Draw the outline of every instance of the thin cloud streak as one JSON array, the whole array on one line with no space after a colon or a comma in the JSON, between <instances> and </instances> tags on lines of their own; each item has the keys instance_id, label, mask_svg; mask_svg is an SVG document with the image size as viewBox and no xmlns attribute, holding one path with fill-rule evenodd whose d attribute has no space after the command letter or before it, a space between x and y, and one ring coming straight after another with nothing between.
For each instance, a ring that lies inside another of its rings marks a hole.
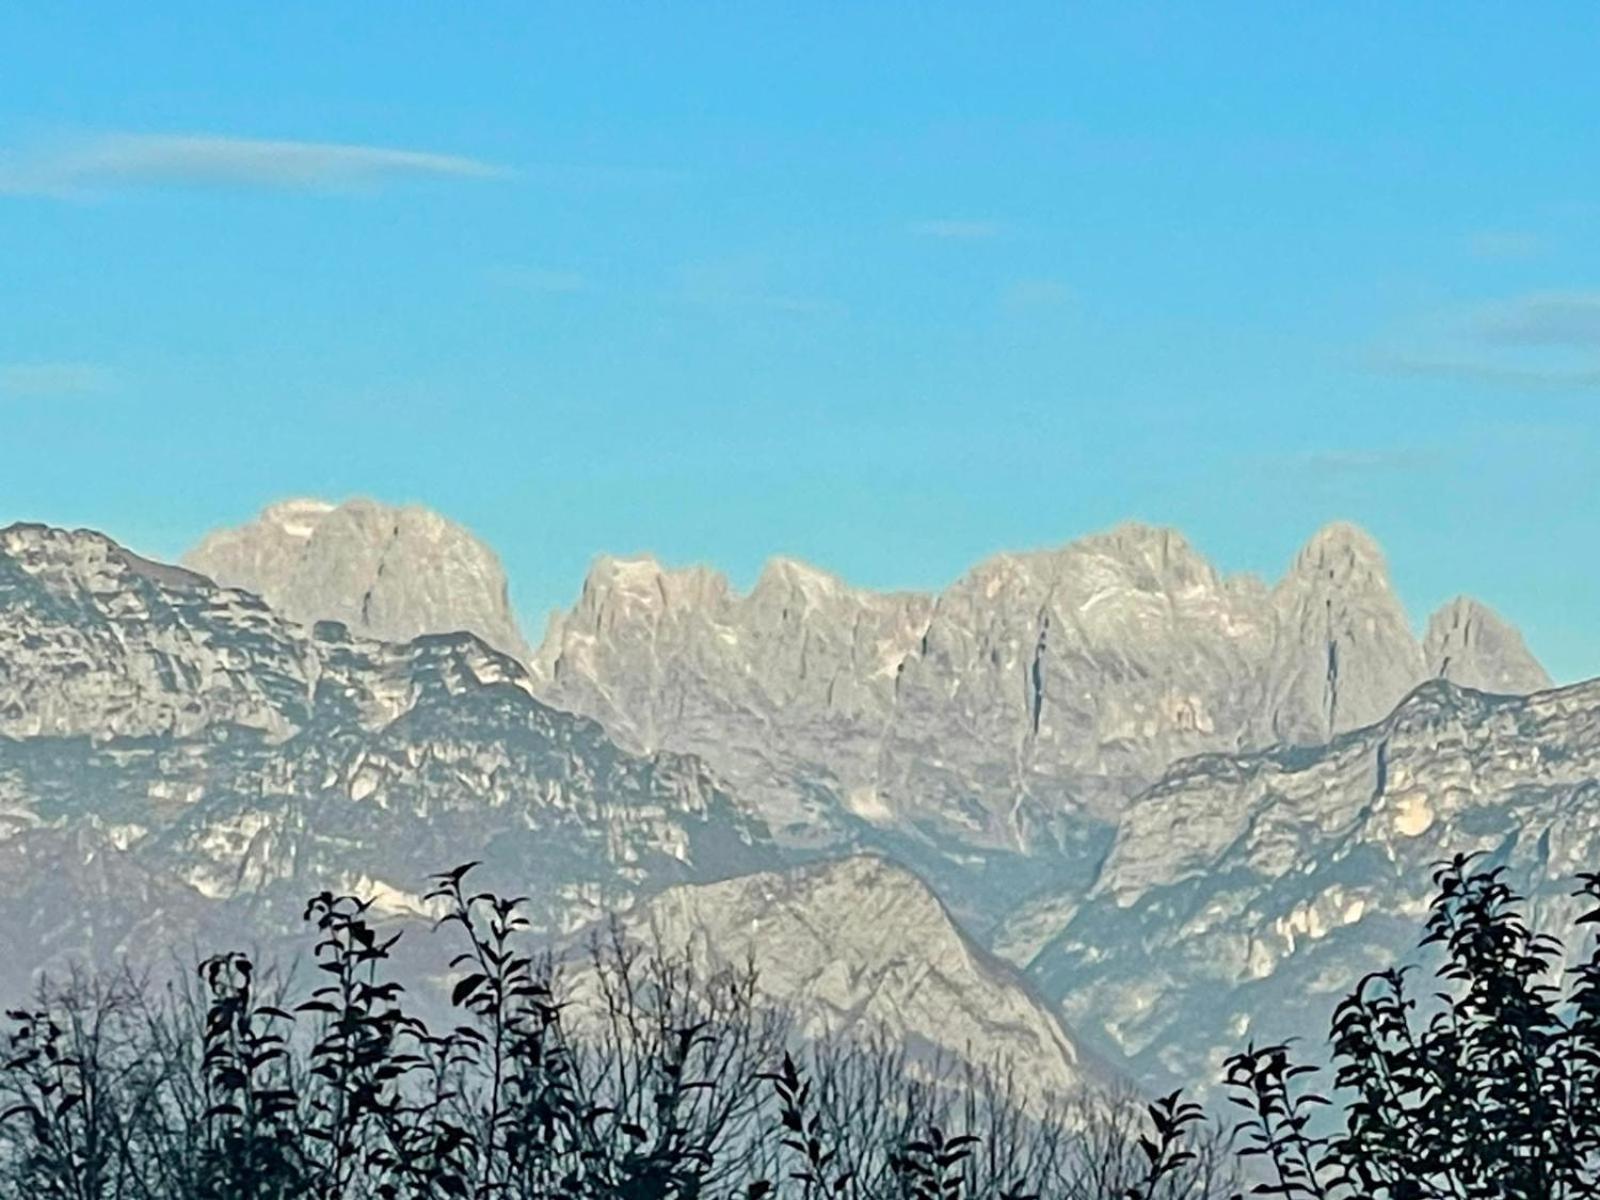
<instances>
[{"instance_id":1,"label":"thin cloud streak","mask_svg":"<svg viewBox=\"0 0 1600 1200\"><path fill-rule=\"evenodd\" d=\"M1474 322L1474 330L1480 339L1491 344L1513 346L1600 348L1600 292L1573 291L1535 293L1517 297L1481 311Z\"/></svg>"},{"instance_id":2,"label":"thin cloud streak","mask_svg":"<svg viewBox=\"0 0 1600 1200\"><path fill-rule=\"evenodd\" d=\"M996 222L988 220L958 219L941 218L916 221L908 225L908 231L915 236L945 239L976 240L997 237L1002 227Z\"/></svg>"},{"instance_id":3,"label":"thin cloud streak","mask_svg":"<svg viewBox=\"0 0 1600 1200\"><path fill-rule=\"evenodd\" d=\"M399 177L500 178L510 173L505 169L470 157L365 145L281 140L263 140L211 135L141 135L117 134L19 162L0 163L0 193L69 196L100 188L135 185L172 186L232 185L284 189L318 189L367 185Z\"/></svg>"},{"instance_id":4,"label":"thin cloud streak","mask_svg":"<svg viewBox=\"0 0 1600 1200\"><path fill-rule=\"evenodd\" d=\"M1538 256L1546 249L1545 240L1539 235L1528 231L1506 230L1484 230L1470 234L1466 240L1468 250L1474 257L1492 261L1513 261L1530 259Z\"/></svg>"},{"instance_id":5,"label":"thin cloud streak","mask_svg":"<svg viewBox=\"0 0 1600 1200\"><path fill-rule=\"evenodd\" d=\"M0 364L0 398L38 398L102 392L111 387L112 375L107 369L93 364L62 362Z\"/></svg>"},{"instance_id":6,"label":"thin cloud streak","mask_svg":"<svg viewBox=\"0 0 1600 1200\"><path fill-rule=\"evenodd\" d=\"M1381 353L1370 356L1369 364L1373 369L1389 374L1451 378L1468 382L1540 389L1577 391L1600 388L1600 367L1547 367L1498 363L1462 357L1420 355L1405 353Z\"/></svg>"},{"instance_id":7,"label":"thin cloud streak","mask_svg":"<svg viewBox=\"0 0 1600 1200\"><path fill-rule=\"evenodd\" d=\"M1600 388L1600 292L1589 290L1531 292L1435 318L1432 336L1412 337L1410 346L1378 348L1366 355L1366 367L1385 374L1447 378L1478 384L1555 391L1591 391Z\"/></svg>"},{"instance_id":8,"label":"thin cloud streak","mask_svg":"<svg viewBox=\"0 0 1600 1200\"><path fill-rule=\"evenodd\" d=\"M493 270L490 275L495 281L517 289L548 294L572 295L591 292L596 289L588 278L578 271L531 267L505 267Z\"/></svg>"}]
</instances>

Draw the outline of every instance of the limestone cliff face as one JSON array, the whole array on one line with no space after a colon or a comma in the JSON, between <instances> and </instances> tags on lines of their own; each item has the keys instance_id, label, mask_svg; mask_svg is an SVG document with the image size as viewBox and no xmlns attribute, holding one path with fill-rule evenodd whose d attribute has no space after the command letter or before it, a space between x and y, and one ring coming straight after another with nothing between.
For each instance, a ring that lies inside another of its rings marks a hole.
<instances>
[{"instance_id":1,"label":"limestone cliff face","mask_svg":"<svg viewBox=\"0 0 1600 1200\"><path fill-rule=\"evenodd\" d=\"M1511 868L1510 881L1531 894L1536 928L1571 930L1573 877L1600 859L1600 682L1522 696L1490 696L1438 679L1420 686L1383 720L1318 747L1203 756L1180 763L1128 805L1097 879L1089 891L1041 895L1011 919L999 943L1061 1007L1072 1026L1130 1057L1140 1078L1215 1081L1222 1057L1245 1043L1298 1035L1320 1044L1333 1003L1365 973L1412 957L1433 894L1433 864L1458 852L1483 851Z\"/></svg>"},{"instance_id":2,"label":"limestone cliff face","mask_svg":"<svg viewBox=\"0 0 1600 1200\"><path fill-rule=\"evenodd\" d=\"M100 534L20 524L0 531L0 879L18 904L0 915L0 980L75 948L104 957L174 937L207 940L294 927L307 890L361 889L396 917L419 912L427 872L479 857L484 884L531 893L538 927L568 932L619 909L697 940L707 955L763 954L774 983L825 1025L867 1015L907 1037L1036 1058L1055 1083L1074 1077L1085 1038L1151 1083L1201 1078L1246 1035L1319 1034L1333 992L1412 945L1435 857L1480 846L1505 856L1558 917L1569 875L1600 858L1600 684L1555 690L1514 629L1473 600L1452 601L1416 641L1372 539L1346 525L1319 532L1276 585L1221 575L1175 532L1132 524L1049 551L994 556L938 594L869 592L792 560L775 559L743 595L715 572L604 557L525 663L462 631L384 642L359 631L405 606L383 599L393 561L422 576L434 568L391 523L315 505L285 508L193 570L143 560ZM456 628L459 596L495 594L495 572L450 570L443 592L413 589L415 623ZM988 943L1058 1005L1076 1034L1062 1031L968 936ZM267 578L301 580L293 620L262 598ZM229 553L260 590L213 583Z\"/></svg>"},{"instance_id":3,"label":"limestone cliff face","mask_svg":"<svg viewBox=\"0 0 1600 1200\"><path fill-rule=\"evenodd\" d=\"M389 641L406 641L424 634L468 631L500 650L526 662L530 652L510 608L505 576L496 554L466 530L424 507L391 507L361 498L337 504L302 498L270 506L252 523L211 533L183 558L185 565L223 585L257 593L277 612L299 623L336 620L361 635Z\"/></svg>"},{"instance_id":4,"label":"limestone cliff face","mask_svg":"<svg viewBox=\"0 0 1600 1200\"><path fill-rule=\"evenodd\" d=\"M871 792L883 729L894 711L897 671L926 629L932 602L921 596L870 594L791 560L773 560L748 595L735 595L723 576L702 568L667 570L651 559L599 559L592 570L572 611L556 614L531 666L536 688L550 703L595 717L625 744L640 750L664 746L715 748L726 769L739 777L741 788L764 803L775 825L803 843L832 827L842 796L848 804Z\"/></svg>"},{"instance_id":5,"label":"limestone cliff face","mask_svg":"<svg viewBox=\"0 0 1600 1200\"><path fill-rule=\"evenodd\" d=\"M1499 694L1524 694L1547 689L1553 685L1549 676L1527 648L1519 632L1488 607L1468 597L1457 597L1431 616L1424 642L1424 652L1430 674L1477 690Z\"/></svg>"},{"instance_id":6,"label":"limestone cliff face","mask_svg":"<svg viewBox=\"0 0 1600 1200\"><path fill-rule=\"evenodd\" d=\"M211 535L185 561L225 583L256 591L294 620L339 619L355 631L393 639L463 627L529 663L533 689L549 704L598 719L622 745L640 753L669 748L701 756L760 808L781 840L802 849L916 842L928 856L920 867L959 856L1088 855L1122 803L1183 756L1280 744L1313 745L1381 718L1419 682L1438 675L1493 691L1526 692L1549 684L1516 632L1474 601L1458 600L1435 616L1424 645L1414 637L1377 544L1356 527L1335 523L1314 536L1275 586L1220 574L1175 531L1131 524L1051 550L994 556L938 594L868 592L795 560L773 559L747 595L707 568L669 569L650 559L597 559L572 610L556 613L537 652L525 649L504 599L504 578L492 553L455 525L421 509L299 501L271 507L255 524Z\"/></svg>"},{"instance_id":7,"label":"limestone cliff face","mask_svg":"<svg viewBox=\"0 0 1600 1200\"><path fill-rule=\"evenodd\" d=\"M767 812L781 837L823 842L853 824L912 836L956 854L1053 854L1076 828L1113 821L1120 806L1183 756L1279 744L1314 745L1384 717L1413 687L1436 674L1522 692L1548 682L1513 632L1477 606L1447 609L1424 647L1415 639L1375 542L1353 526L1333 525L1315 535L1276 586L1220 574L1173 530L1129 524L1054 550L995 556L939 594L877 594L786 559L773 562L746 596L706 569L669 570L650 560L598 560L573 610L556 616L531 665L535 688L548 702L593 716L635 748L672 747L702 755Z\"/></svg>"},{"instance_id":8,"label":"limestone cliff face","mask_svg":"<svg viewBox=\"0 0 1600 1200\"><path fill-rule=\"evenodd\" d=\"M812 1039L869 1041L882 1037L907 1048L914 1065L942 1059L1011 1074L1034 1100L1071 1093L1087 1083L1103 1081L1102 1069L1088 1061L1069 1032L1014 971L979 948L959 930L926 885L905 869L874 857L855 857L710 884L672 887L637 907L622 922L626 937L645 946L689 951L703 972L754 967L759 1000L789 1010L799 1033Z\"/></svg>"},{"instance_id":9,"label":"limestone cliff face","mask_svg":"<svg viewBox=\"0 0 1600 1200\"><path fill-rule=\"evenodd\" d=\"M1276 743L1315 744L1385 716L1427 673L1422 650L1411 632L1406 613L1391 588L1384 559L1374 540L1355 527L1341 523L1324 528L1306 545L1272 595L1275 634L1271 655L1265 666L1266 702L1248 741L1262 746Z\"/></svg>"},{"instance_id":10,"label":"limestone cliff face","mask_svg":"<svg viewBox=\"0 0 1600 1200\"><path fill-rule=\"evenodd\" d=\"M144 562L99 534L16 525L0 531L0 873L15 885L10 895L59 894L58 927L96 935L78 948L96 952L155 948L146 929L110 892L126 884L128 904L156 903L175 936L241 919L255 938L295 929L304 896L323 888L361 888L398 913L418 909L428 873L475 857L484 860L485 884L530 894L537 925L569 929L669 883L722 878L777 863L765 825L698 760L669 751L639 757L619 749L595 722L552 709L536 699L523 666L469 634L439 634L394 644L360 637L333 621L306 626L284 619L256 596L186 571ZM0 931L0 944L19 943L2 968L7 980L74 944L65 932L35 944L13 931Z\"/></svg>"},{"instance_id":11,"label":"limestone cliff face","mask_svg":"<svg viewBox=\"0 0 1600 1200\"><path fill-rule=\"evenodd\" d=\"M802 1013L804 1033L891 1037L919 1056L938 1052L986 1066L1010 1066L1034 1094L1073 1089L1089 1072L1072 1037L1016 973L957 930L942 904L909 871L879 859L857 858L787 870L761 819L696 758L664 749L636 755L617 746L596 722L543 705L522 665L469 634L434 634L399 643L360 637L336 621L290 622L249 591L221 587L200 574L142 560L100 534L16 525L0 531L0 885L0 991L25 996L33 969L80 961L165 966L167 957L242 945L284 954L308 894L327 888L371 897L376 918L412 928L398 952L407 969L438 971L438 942L425 937L427 874L478 858L474 884L530 896L525 915L548 937L575 936L613 912L710 962L734 965L755 954L766 999ZM830 602L827 580L779 566L753 599L763 625L784 626L784 609ZM813 687L811 664L870 652L873 633L854 646L775 642L766 653L802 655L787 667L798 697Z\"/></svg>"}]
</instances>

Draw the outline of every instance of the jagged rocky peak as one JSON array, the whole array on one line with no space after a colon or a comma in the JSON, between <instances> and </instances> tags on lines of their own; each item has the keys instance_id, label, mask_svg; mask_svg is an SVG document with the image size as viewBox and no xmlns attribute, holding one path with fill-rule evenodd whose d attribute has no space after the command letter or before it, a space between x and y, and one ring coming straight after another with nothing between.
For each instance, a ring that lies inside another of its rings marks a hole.
<instances>
[{"instance_id":1,"label":"jagged rocky peak","mask_svg":"<svg viewBox=\"0 0 1600 1200\"><path fill-rule=\"evenodd\" d=\"M337 620L362 635L389 641L405 641L422 634L466 631L525 662L532 656L510 608L505 572L494 552L465 529L430 510L415 506L393 507L362 498L336 504L316 499L294 499L269 506L252 523L212 532L184 557L184 564L224 585L258 593L273 607L295 621Z\"/></svg>"},{"instance_id":2,"label":"jagged rocky peak","mask_svg":"<svg viewBox=\"0 0 1600 1200\"><path fill-rule=\"evenodd\" d=\"M796 559L776 555L767 561L750 591L742 595L735 591L724 574L702 564L670 569L650 555L627 557L601 555L592 564L572 616L586 615L592 619L623 606L635 615L655 619L675 611L698 617L726 616L759 608L767 601L794 596L806 598L815 605L838 602L850 605L879 600L875 594L854 589L836 576Z\"/></svg>"},{"instance_id":3,"label":"jagged rocky peak","mask_svg":"<svg viewBox=\"0 0 1600 1200\"><path fill-rule=\"evenodd\" d=\"M534 672L549 702L593 716L633 746L679 748L701 754L772 813L780 830L800 811L813 828L829 805L881 828L912 829L968 851L978 846L1035 851L1055 813L1113 817L1121 804L1181 756L1280 743L1316 744L1380 718L1431 672L1373 538L1351 524L1334 523L1313 536L1274 587L1248 575L1223 575L1174 529L1130 522L1055 548L994 555L939 593L875 594L793 560L773 559L748 594L738 595L715 571L668 571L649 560L600 560L573 611L553 620Z\"/></svg>"},{"instance_id":4,"label":"jagged rocky peak","mask_svg":"<svg viewBox=\"0 0 1600 1200\"><path fill-rule=\"evenodd\" d=\"M1387 564L1376 542L1362 529L1340 521L1323 528L1306 544L1272 594L1279 627L1267 676L1267 700L1256 742L1315 743L1383 718L1427 673L1422 650L1411 630L1410 621L1389 580Z\"/></svg>"},{"instance_id":5,"label":"jagged rocky peak","mask_svg":"<svg viewBox=\"0 0 1600 1200\"><path fill-rule=\"evenodd\" d=\"M837 576L800 560L784 556L775 556L768 559L759 575L753 591L797 595L814 602L824 602L849 593L853 590Z\"/></svg>"},{"instance_id":6,"label":"jagged rocky peak","mask_svg":"<svg viewBox=\"0 0 1600 1200\"><path fill-rule=\"evenodd\" d=\"M1525 644L1521 634L1490 607L1470 597L1458 596L1437 610L1430 618L1423 645L1430 674L1481 691L1505 694L1525 694L1550 688L1553 681Z\"/></svg>"},{"instance_id":7,"label":"jagged rocky peak","mask_svg":"<svg viewBox=\"0 0 1600 1200\"><path fill-rule=\"evenodd\" d=\"M657 618L671 611L698 608L723 602L729 594L729 584L722 574L702 565L679 568L666 568L652 556L620 557L602 555L595 560L584 582L578 610L598 623L619 613Z\"/></svg>"},{"instance_id":8,"label":"jagged rocky peak","mask_svg":"<svg viewBox=\"0 0 1600 1200\"><path fill-rule=\"evenodd\" d=\"M1013 788L1066 797L1123 792L1133 780L1147 779L1174 756L1230 740L1254 713L1260 663L1272 639L1272 622L1260 587L1245 579L1224 579L1173 530L1129 523L1056 549L991 557L939 596L929 629L901 673L891 748L907 797L944 794L946 805L961 806L960 796L994 790L993 767L1008 759ZM930 776L928 764L956 766L941 780Z\"/></svg>"},{"instance_id":9,"label":"jagged rocky peak","mask_svg":"<svg viewBox=\"0 0 1600 1200\"><path fill-rule=\"evenodd\" d=\"M184 737L221 724L251 728L279 741L305 728L316 712L334 710L364 726L379 727L427 696L455 695L500 683L533 698L527 670L468 632L426 635L401 644L358 637L337 620L298 625L250 592L221 586L202 574L141 558L99 533L18 524L0 532L0 736Z\"/></svg>"},{"instance_id":10,"label":"jagged rocky peak","mask_svg":"<svg viewBox=\"0 0 1600 1200\"><path fill-rule=\"evenodd\" d=\"M1379 544L1367 531L1348 521L1334 521L1317 530L1297 554L1288 574L1290 580L1320 579L1333 584L1390 590L1387 562Z\"/></svg>"},{"instance_id":11,"label":"jagged rocky peak","mask_svg":"<svg viewBox=\"0 0 1600 1200\"><path fill-rule=\"evenodd\" d=\"M1128 520L1102 533L1090 535L1049 554L1057 558L1064 556L1080 558L1092 555L1119 564L1130 580L1144 587L1163 586L1216 586L1220 578L1211 564L1193 548L1181 532L1172 528Z\"/></svg>"},{"instance_id":12,"label":"jagged rocky peak","mask_svg":"<svg viewBox=\"0 0 1600 1200\"><path fill-rule=\"evenodd\" d=\"M790 1008L804 1036L866 1039L882 1034L909 1048L914 1056L937 1054L990 1069L1011 1070L1034 1096L1069 1093L1095 1077L1099 1068L1090 1065L1069 1032L1011 969L976 946L955 925L939 901L913 873L875 856L862 855L715 883L672 887L628 915L623 927L632 938L671 950L687 949L708 970L755 968L755 985L764 999Z\"/></svg>"},{"instance_id":13,"label":"jagged rocky peak","mask_svg":"<svg viewBox=\"0 0 1600 1200\"><path fill-rule=\"evenodd\" d=\"M655 686L665 680L674 688L719 690L718 704L744 692L765 693L769 702L788 703L798 698L791 675L805 675L822 686L837 678L844 683L833 699L846 703L857 675L878 676L886 708L894 668L921 634L931 601L913 594L879 594L850 587L835 576L790 558L772 558L747 594L735 591L723 574L704 566L668 569L651 557L621 558L602 556L593 564L574 608L553 615L533 663L557 703L568 702L583 712L587 702L605 706L592 714L625 732L660 726L667 710L682 718L689 710ZM851 664L858 654L869 660L862 671Z\"/></svg>"},{"instance_id":14,"label":"jagged rocky peak","mask_svg":"<svg viewBox=\"0 0 1600 1200\"><path fill-rule=\"evenodd\" d=\"M719 770L766 811L776 828L805 843L831 841L838 796L859 787L869 794L879 734L892 711L898 668L925 630L932 598L915 594L881 594L850 587L835 577L791 559L771 560L747 593L735 590L723 574L705 567L665 568L652 558L597 559L572 610L553 615L532 666L537 688L550 704L596 718L625 745L641 751L667 747L716 757Z\"/></svg>"},{"instance_id":15,"label":"jagged rocky peak","mask_svg":"<svg viewBox=\"0 0 1600 1200\"><path fill-rule=\"evenodd\" d=\"M196 587L210 582L202 575L173 565L155 562L133 553L97 531L82 529L72 531L31 522L17 522L0 530L0 552L30 574L59 581L72 580L75 586L92 591L115 585L114 581L126 576L174 587Z\"/></svg>"},{"instance_id":16,"label":"jagged rocky peak","mask_svg":"<svg viewBox=\"0 0 1600 1200\"><path fill-rule=\"evenodd\" d=\"M775 866L766 827L699 762L683 754L632 756L619 749L594 722L538 702L524 667L467 632L429 634L400 644L359 637L338 621L291 622L252 593L140 559L99 535L20 526L0 531L0 850L16 851L18 832L98 832L142 878L175 881L174 902L192 913L237 901L292 929L304 894L363 878L387 894L410 893L440 864L480 857L498 885L531 895L541 929L568 929L664 884ZM79 933L122 927L103 910L69 913ZM0 968L38 964L39 956L20 951ZM5 922L0 919L0 950L14 949ZM0 883L10 876L0 852Z\"/></svg>"}]
</instances>

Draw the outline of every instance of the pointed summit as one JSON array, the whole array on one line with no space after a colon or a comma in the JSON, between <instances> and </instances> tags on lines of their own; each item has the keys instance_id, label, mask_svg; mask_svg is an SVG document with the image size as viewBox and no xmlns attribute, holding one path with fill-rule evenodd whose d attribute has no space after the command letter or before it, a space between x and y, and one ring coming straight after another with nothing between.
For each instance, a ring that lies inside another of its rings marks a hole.
<instances>
[{"instance_id":1,"label":"pointed summit","mask_svg":"<svg viewBox=\"0 0 1600 1200\"><path fill-rule=\"evenodd\" d=\"M587 595L603 596L616 592L643 595L659 592L665 570L653 556L647 554L630 557L624 557L602 554L595 558L584 581L583 592Z\"/></svg>"},{"instance_id":2,"label":"pointed summit","mask_svg":"<svg viewBox=\"0 0 1600 1200\"><path fill-rule=\"evenodd\" d=\"M1502 694L1524 694L1544 690L1552 686L1550 677L1525 644L1520 632L1486 605L1470 597L1458 596L1436 611L1430 619L1424 641L1424 652L1430 674L1476 690Z\"/></svg>"},{"instance_id":3,"label":"pointed summit","mask_svg":"<svg viewBox=\"0 0 1600 1200\"><path fill-rule=\"evenodd\" d=\"M1362 528L1347 521L1335 521L1319 529L1299 551L1287 576L1294 579L1316 578L1342 583L1361 581L1376 583L1387 589L1389 585L1386 559L1376 540Z\"/></svg>"},{"instance_id":4,"label":"pointed summit","mask_svg":"<svg viewBox=\"0 0 1600 1200\"><path fill-rule=\"evenodd\" d=\"M803 609L811 609L842 601L853 599L853 590L840 578L800 560L783 556L774 556L767 560L748 598L749 603L760 604L773 601L786 606L797 600Z\"/></svg>"},{"instance_id":5,"label":"pointed summit","mask_svg":"<svg viewBox=\"0 0 1600 1200\"><path fill-rule=\"evenodd\" d=\"M1266 678L1265 739L1314 744L1384 717L1426 674L1422 651L1411 631L1409 620L1389 581L1386 560L1374 539L1357 525L1337 521L1318 531L1299 553L1272 595L1278 618L1277 638Z\"/></svg>"},{"instance_id":6,"label":"pointed summit","mask_svg":"<svg viewBox=\"0 0 1600 1200\"><path fill-rule=\"evenodd\" d=\"M622 557L602 554L594 560L584 581L574 615L592 623L613 620L624 610L633 615L630 620L649 613L653 622L666 612L720 603L729 593L728 581L721 573L702 565L679 568L666 567L651 554Z\"/></svg>"}]
</instances>

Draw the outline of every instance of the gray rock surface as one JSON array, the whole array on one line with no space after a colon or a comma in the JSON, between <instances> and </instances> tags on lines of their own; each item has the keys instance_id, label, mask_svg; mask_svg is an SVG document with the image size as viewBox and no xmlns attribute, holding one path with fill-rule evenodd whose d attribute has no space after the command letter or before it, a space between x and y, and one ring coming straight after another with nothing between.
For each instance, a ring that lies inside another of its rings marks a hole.
<instances>
[{"instance_id":1,"label":"gray rock surface","mask_svg":"<svg viewBox=\"0 0 1600 1200\"><path fill-rule=\"evenodd\" d=\"M546 638L530 664L536 687L550 702L599 719L623 744L642 751L667 746L715 747L724 764L796 840L805 841L835 818L838 797L853 798L874 776L881 729L894 707L897 670L926 628L931 602L925 597L864 592L793 560L773 560L748 595L735 595L724 577L702 567L668 571L651 559L597 559L571 612L553 614Z\"/></svg>"},{"instance_id":2,"label":"gray rock surface","mask_svg":"<svg viewBox=\"0 0 1600 1200\"><path fill-rule=\"evenodd\" d=\"M1457 597L1432 614L1424 640L1424 651L1430 675L1451 680L1465 687L1497 694L1524 694L1547 689L1553 685L1549 676L1527 648L1520 633L1484 604L1467 597Z\"/></svg>"},{"instance_id":3,"label":"gray rock surface","mask_svg":"<svg viewBox=\"0 0 1600 1200\"><path fill-rule=\"evenodd\" d=\"M1600 681L1520 697L1487 695L1437 680L1421 686L1383 721L1315 748L1284 747L1252 754L1202 756L1181 763L1129 805L1090 893L1042 897L1014 917L1001 941L1090 1043L1127 1054L1137 1075L1155 1087L1168 1080L1217 1080L1222 1057L1246 1044L1304 1035L1312 1053L1323 1043L1334 1002L1368 972L1412 957L1433 892L1432 866L1458 852L1483 851L1511 868L1511 881L1532 895L1534 924L1555 933L1572 932L1574 876L1600 864Z\"/></svg>"},{"instance_id":4,"label":"gray rock surface","mask_svg":"<svg viewBox=\"0 0 1600 1200\"><path fill-rule=\"evenodd\" d=\"M1331 525L1312 538L1277 585L1220 574L1174 531L1131 524L1048 551L996 555L937 595L871 593L789 560L774 560L746 596L706 569L669 570L650 560L598 560L573 610L555 617L532 663L535 688L549 703L593 716L634 749L670 747L702 756L766 813L779 838L793 845L871 845L913 864L947 897L979 928L1039 879L1039 864L1081 887L1124 802L1182 757L1280 744L1313 745L1383 717L1436 666L1458 679L1499 672L1509 684L1542 686L1545 678L1513 633L1475 608L1461 631L1418 644L1373 539L1348 524Z\"/></svg>"},{"instance_id":5,"label":"gray rock surface","mask_svg":"<svg viewBox=\"0 0 1600 1200\"><path fill-rule=\"evenodd\" d=\"M747 595L706 569L668 570L651 561L602 559L526 667L466 632L377 641L321 616L355 608L370 625L374 571L308 577L309 607L290 620L255 594L133 555L101 535L20 524L0 531L0 885L0 985L41 962L293 930L306 892L328 887L366 892L396 921L421 915L426 873L478 857L484 885L531 893L537 927L558 934L623 909L727 959L758 951L775 990L800 999L820 1028L861 1018L947 1048L971 1039L979 1054L1033 1056L1052 1085L1080 1073L1085 1040L1153 1084L1204 1077L1246 1037L1319 1032L1334 992L1413 944L1435 857L1481 846L1503 856L1532 882L1543 915L1561 916L1568 877L1600 859L1600 684L1555 690L1512 628L1474 601L1452 601L1415 640L1372 540L1347 525L1319 532L1276 585L1219 574L1174 532L1130 525L1050 551L995 556L937 595L871 593L791 560L774 560ZM947 913L1028 974L1081 1037L1067 1036L1011 973L955 930ZM778 870L785 861L866 848L881 856ZM324 526L290 515L273 518L306 544Z\"/></svg>"},{"instance_id":6,"label":"gray rock surface","mask_svg":"<svg viewBox=\"0 0 1600 1200\"><path fill-rule=\"evenodd\" d=\"M642 903L623 920L622 929L630 941L675 952L686 949L703 972L754 967L758 1000L790 1010L800 1035L819 1040L890 1040L907 1048L913 1063L963 1062L1012 1074L1035 1100L1071 1093L1087 1083L1105 1081L1104 1069L1084 1057L1072 1036L1015 971L980 948L959 930L931 891L910 872L876 857L859 856L710 884L675 886ZM575 999L584 997L580 974Z\"/></svg>"},{"instance_id":7,"label":"gray rock surface","mask_svg":"<svg viewBox=\"0 0 1600 1200\"><path fill-rule=\"evenodd\" d=\"M764 822L731 796L700 761L668 751L640 757L621 751L593 721L552 709L534 698L524 668L469 634L436 635L394 644L359 638L334 622L305 626L284 620L255 596L176 569L155 570L99 534L16 525L0 531L0 875L15 882L0 913L0 929L39 919L22 900L47 883L60 896L51 928L78 928L93 951L152 950L143 909L175 932L231 926L264 936L295 929L305 896L326 887L375 894L380 912L420 912L428 873L479 857L485 884L531 894L539 928L570 929L669 883L724 878L777 863ZM39 964L22 942L3 967L9 978ZM72 939L53 935L35 947L45 959Z\"/></svg>"},{"instance_id":8,"label":"gray rock surface","mask_svg":"<svg viewBox=\"0 0 1600 1200\"><path fill-rule=\"evenodd\" d=\"M1427 667L1404 610L1391 588L1383 555L1369 535L1349 524L1337 523L1320 530L1302 550L1271 596L1275 634L1264 674L1265 699L1255 722L1241 740L1242 746L1323 743L1336 734L1381 719L1418 683L1427 677Z\"/></svg>"},{"instance_id":9,"label":"gray rock surface","mask_svg":"<svg viewBox=\"0 0 1600 1200\"><path fill-rule=\"evenodd\" d=\"M1016 1068L1024 1085L1040 1094L1074 1088L1089 1071L1069 1034L1018 974L961 934L929 890L905 869L864 857L781 872L764 824L695 758L664 750L636 756L616 747L596 722L544 706L519 663L465 633L389 643L358 637L337 622L291 623L249 592L220 587L202 575L141 560L99 534L14 525L0 535L0 989L21 998L35 969L124 961L157 968L232 946L283 956L304 946L300 918L305 896L325 888L373 897L376 918L411 930L400 949L400 970L437 976L446 948L428 936L427 874L478 858L474 885L528 895L535 930L574 937L610 912L707 962L739 963L754 955L767 999L796 1009L805 1035L886 1036L902 1040L917 1058L938 1054Z\"/></svg>"},{"instance_id":10,"label":"gray rock surface","mask_svg":"<svg viewBox=\"0 0 1600 1200\"><path fill-rule=\"evenodd\" d=\"M184 557L184 564L225 586L241 588L262 596L274 610L296 622L339 621L360 635L388 641L406 641L424 634L466 631L523 662L531 654L509 605L506 577L496 554L466 530L424 507L391 507L362 498L336 505L316 499L296 499L268 506L253 523L212 532Z\"/></svg>"}]
</instances>

